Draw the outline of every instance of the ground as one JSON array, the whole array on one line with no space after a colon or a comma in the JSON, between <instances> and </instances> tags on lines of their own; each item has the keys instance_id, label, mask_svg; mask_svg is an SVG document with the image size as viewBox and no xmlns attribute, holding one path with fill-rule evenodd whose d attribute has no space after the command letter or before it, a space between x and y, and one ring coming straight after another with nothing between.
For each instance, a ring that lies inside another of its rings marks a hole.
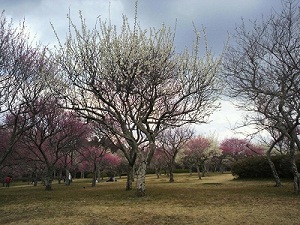
<instances>
[{"instance_id":1,"label":"ground","mask_svg":"<svg viewBox=\"0 0 300 225\"><path fill-rule=\"evenodd\" d=\"M118 224L128 224L132 225L149 224L170 224L174 225L190 224L275 224L300 224L299 212L300 208L300 197L293 195L292 181L284 181L283 188L275 188L273 180L235 180L231 174L212 174L199 180L196 175L182 174L175 174L175 183L168 183L168 177L164 176L158 179L153 175L148 175L146 181L146 196L141 198L135 197L135 190L125 191L126 177L122 178L115 182L99 182L96 187L91 187L91 179L77 179L69 186L53 183L53 191L44 191L44 187L40 184L36 187L22 183L13 183L10 188L0 188L0 224L91 224L111 225Z\"/></svg>"}]
</instances>

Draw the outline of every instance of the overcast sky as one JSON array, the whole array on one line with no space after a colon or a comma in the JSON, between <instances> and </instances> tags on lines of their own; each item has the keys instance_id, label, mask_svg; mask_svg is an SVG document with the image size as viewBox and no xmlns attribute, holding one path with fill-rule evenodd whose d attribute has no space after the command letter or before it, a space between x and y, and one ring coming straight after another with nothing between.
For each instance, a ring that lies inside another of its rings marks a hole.
<instances>
[{"instance_id":1,"label":"overcast sky","mask_svg":"<svg viewBox=\"0 0 300 225\"><path fill-rule=\"evenodd\" d=\"M138 5L138 20L144 29L151 27L159 28L163 23L173 28L177 19L177 27L175 43L179 51L185 47L190 47L194 38L193 27L193 22L198 29L205 27L209 46L215 55L219 54L228 38L228 34L233 33L235 27L241 23L241 17L246 21L258 19L259 20L262 16L266 17L270 14L272 10L280 10L281 6L281 0L139 0ZM50 24L51 22L62 39L67 32L68 26L67 13L71 12L72 21L78 22L78 12L81 11L88 24L92 27L99 16L104 20L110 18L112 24L120 25L122 21L122 15L126 15L129 19L129 21L133 21L135 8L135 0L25 0L0 0L0 9L5 10L6 17L11 18L16 22L25 19L25 23L28 27L32 36L36 36L35 40L40 41L46 45L53 45L56 41L55 36ZM222 109L211 116L212 122L208 125L202 125L197 127L197 131L202 134L210 134L215 133L219 138L219 140L236 135L231 129L238 123L241 122L241 113L236 110L233 105L226 101L222 101Z\"/></svg>"}]
</instances>

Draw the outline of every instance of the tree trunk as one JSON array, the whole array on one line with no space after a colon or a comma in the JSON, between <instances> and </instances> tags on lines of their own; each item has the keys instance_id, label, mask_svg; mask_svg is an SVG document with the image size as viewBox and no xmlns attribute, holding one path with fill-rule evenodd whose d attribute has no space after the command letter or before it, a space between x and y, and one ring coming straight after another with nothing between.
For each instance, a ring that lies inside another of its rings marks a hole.
<instances>
[{"instance_id":1,"label":"tree trunk","mask_svg":"<svg viewBox=\"0 0 300 225\"><path fill-rule=\"evenodd\" d=\"M202 164L202 177L205 177L207 170L205 163L204 161Z\"/></svg>"},{"instance_id":2,"label":"tree trunk","mask_svg":"<svg viewBox=\"0 0 300 225\"><path fill-rule=\"evenodd\" d=\"M171 183L175 182L174 181L174 178L173 171L170 170L169 181Z\"/></svg>"},{"instance_id":3,"label":"tree trunk","mask_svg":"<svg viewBox=\"0 0 300 225\"><path fill-rule=\"evenodd\" d=\"M44 179L45 190L47 191L51 191L52 189L52 179L50 175L47 176L47 174Z\"/></svg>"},{"instance_id":4,"label":"tree trunk","mask_svg":"<svg viewBox=\"0 0 300 225\"><path fill-rule=\"evenodd\" d=\"M133 165L132 168L132 172L131 177L133 183L135 180L135 165Z\"/></svg>"},{"instance_id":5,"label":"tree trunk","mask_svg":"<svg viewBox=\"0 0 300 225\"><path fill-rule=\"evenodd\" d=\"M66 185L70 185L71 183L71 174L69 170L67 168L66 170L66 174L65 183Z\"/></svg>"},{"instance_id":6,"label":"tree trunk","mask_svg":"<svg viewBox=\"0 0 300 225\"><path fill-rule=\"evenodd\" d=\"M126 186L126 190L132 190L133 174L134 169L133 166L129 165L128 167L127 176Z\"/></svg>"},{"instance_id":7,"label":"tree trunk","mask_svg":"<svg viewBox=\"0 0 300 225\"><path fill-rule=\"evenodd\" d=\"M174 182L174 178L173 169L174 168L173 164L172 164L169 169L169 182L172 183Z\"/></svg>"},{"instance_id":8,"label":"tree trunk","mask_svg":"<svg viewBox=\"0 0 300 225\"><path fill-rule=\"evenodd\" d=\"M271 169L273 176L275 180L275 187L280 187L282 186L281 181L278 174L274 164L272 160L271 159L271 150L270 148L267 152L267 159Z\"/></svg>"},{"instance_id":9,"label":"tree trunk","mask_svg":"<svg viewBox=\"0 0 300 225\"><path fill-rule=\"evenodd\" d=\"M192 175L192 167L189 167L189 171L191 177Z\"/></svg>"},{"instance_id":10,"label":"tree trunk","mask_svg":"<svg viewBox=\"0 0 300 225\"><path fill-rule=\"evenodd\" d=\"M45 179L45 190L47 191L51 191L52 189L52 181L47 179Z\"/></svg>"},{"instance_id":11,"label":"tree trunk","mask_svg":"<svg viewBox=\"0 0 300 225\"><path fill-rule=\"evenodd\" d=\"M220 164L220 171L223 175L225 169L223 164Z\"/></svg>"},{"instance_id":12,"label":"tree trunk","mask_svg":"<svg viewBox=\"0 0 300 225\"><path fill-rule=\"evenodd\" d=\"M297 168L296 163L294 158L292 159L291 160L291 167L294 178L294 193L298 195L299 195L300 179L300 178Z\"/></svg>"},{"instance_id":13,"label":"tree trunk","mask_svg":"<svg viewBox=\"0 0 300 225\"><path fill-rule=\"evenodd\" d=\"M93 187L97 186L96 185L96 180L97 172L96 174L97 170L97 166L95 162L94 161L93 171L92 186Z\"/></svg>"},{"instance_id":14,"label":"tree trunk","mask_svg":"<svg viewBox=\"0 0 300 225\"><path fill-rule=\"evenodd\" d=\"M32 179L33 186L37 186L38 180L38 175L36 170L33 175L33 181Z\"/></svg>"},{"instance_id":15,"label":"tree trunk","mask_svg":"<svg viewBox=\"0 0 300 225\"><path fill-rule=\"evenodd\" d=\"M136 193L138 197L142 197L145 196L145 179L146 175L147 163L144 159L140 164L138 169L137 172L137 182L136 180L137 187L137 191Z\"/></svg>"},{"instance_id":16,"label":"tree trunk","mask_svg":"<svg viewBox=\"0 0 300 225\"><path fill-rule=\"evenodd\" d=\"M155 171L157 178L158 180L160 177L161 172L160 169L156 168L155 167Z\"/></svg>"},{"instance_id":17,"label":"tree trunk","mask_svg":"<svg viewBox=\"0 0 300 225\"><path fill-rule=\"evenodd\" d=\"M170 175L169 178L169 182L172 183L174 182L174 174L173 174L175 166L175 162L176 154L174 154L174 155L171 159L169 163L169 171Z\"/></svg>"},{"instance_id":18,"label":"tree trunk","mask_svg":"<svg viewBox=\"0 0 300 225\"><path fill-rule=\"evenodd\" d=\"M59 169L58 182L60 184L61 184L62 176L63 176L62 173L62 169Z\"/></svg>"},{"instance_id":19,"label":"tree trunk","mask_svg":"<svg viewBox=\"0 0 300 225\"><path fill-rule=\"evenodd\" d=\"M294 193L298 195L299 195L300 178L297 167L295 157L295 142L293 141L291 141L290 146L290 156L291 170L293 174L294 178Z\"/></svg>"},{"instance_id":20,"label":"tree trunk","mask_svg":"<svg viewBox=\"0 0 300 225\"><path fill-rule=\"evenodd\" d=\"M49 169L49 166L47 171L45 171L44 179L42 180L44 180L45 190L47 191L51 191L52 189L53 172L53 170L51 166Z\"/></svg>"},{"instance_id":21,"label":"tree trunk","mask_svg":"<svg viewBox=\"0 0 300 225\"><path fill-rule=\"evenodd\" d=\"M196 168L199 179L203 179L201 177L201 174L200 169L198 164L197 163Z\"/></svg>"}]
</instances>

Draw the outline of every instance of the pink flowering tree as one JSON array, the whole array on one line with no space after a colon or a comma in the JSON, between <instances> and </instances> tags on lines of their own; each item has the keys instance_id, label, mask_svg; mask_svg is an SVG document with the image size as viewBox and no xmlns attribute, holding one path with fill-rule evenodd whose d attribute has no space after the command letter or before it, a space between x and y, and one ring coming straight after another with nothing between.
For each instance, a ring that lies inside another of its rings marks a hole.
<instances>
[{"instance_id":1,"label":"pink flowering tree","mask_svg":"<svg viewBox=\"0 0 300 225\"><path fill-rule=\"evenodd\" d=\"M103 159L103 158L107 153L107 149L97 146L90 144L80 152L80 154L81 162L79 168L82 171L88 171L92 172L93 176L92 181L92 185L93 187L96 186L98 174L96 173L99 171L99 167Z\"/></svg>"},{"instance_id":2,"label":"pink flowering tree","mask_svg":"<svg viewBox=\"0 0 300 225\"><path fill-rule=\"evenodd\" d=\"M260 155L264 153L264 149L260 147L250 143L251 142L246 139L233 138L230 138L223 140L220 145L220 149L222 150L222 154L226 156L226 158L232 161L237 161L243 158L251 156Z\"/></svg>"},{"instance_id":3,"label":"pink flowering tree","mask_svg":"<svg viewBox=\"0 0 300 225\"><path fill-rule=\"evenodd\" d=\"M185 161L189 162L190 163L194 166L196 167L199 179L200 179L203 175L204 177L207 170L206 165L207 161L213 158L219 154L219 149L216 147L212 138L202 137L203 136L199 136L192 139L187 143L185 152ZM202 173L201 175L201 171L202 169Z\"/></svg>"},{"instance_id":4,"label":"pink flowering tree","mask_svg":"<svg viewBox=\"0 0 300 225\"><path fill-rule=\"evenodd\" d=\"M100 177L103 172L110 173L114 176L118 169L118 167L121 163L121 158L116 154L112 154L109 150L109 149L103 146L102 147L102 142L96 137L95 136L92 140L88 141L86 146L85 147L81 149L80 153L79 162L80 160L79 168L82 172L87 171L92 172L93 176L92 183L93 188L95 186L98 180L96 179Z\"/></svg>"},{"instance_id":5,"label":"pink flowering tree","mask_svg":"<svg viewBox=\"0 0 300 225\"><path fill-rule=\"evenodd\" d=\"M161 172L162 170L166 170L167 168L167 160L166 155L162 149L161 148L157 148L155 151L153 158L149 166L149 169L153 169L154 170L157 177L158 178L160 178Z\"/></svg>"},{"instance_id":6,"label":"pink flowering tree","mask_svg":"<svg viewBox=\"0 0 300 225\"><path fill-rule=\"evenodd\" d=\"M103 159L99 167L100 171L100 172L104 172L109 175L114 177L117 174L119 166L121 165L122 159L119 155L108 152L108 153L104 155Z\"/></svg>"},{"instance_id":7,"label":"pink flowering tree","mask_svg":"<svg viewBox=\"0 0 300 225\"><path fill-rule=\"evenodd\" d=\"M82 142L88 135L86 124L79 120L73 113L65 111L59 108L56 99L51 99L53 100L46 103L41 100L42 104L37 104L29 113L31 115L33 126L25 132L24 132L19 141L21 146L20 150L28 152L27 160L36 161L44 165L43 178L47 190L51 190L53 186L51 186L55 169L61 159L71 152L81 147Z\"/></svg>"}]
</instances>

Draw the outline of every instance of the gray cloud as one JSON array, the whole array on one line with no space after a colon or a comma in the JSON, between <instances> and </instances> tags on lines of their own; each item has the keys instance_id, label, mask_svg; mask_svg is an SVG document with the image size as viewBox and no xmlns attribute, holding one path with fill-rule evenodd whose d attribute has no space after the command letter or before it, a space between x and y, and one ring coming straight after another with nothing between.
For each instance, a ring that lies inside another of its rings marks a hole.
<instances>
[{"instance_id":1,"label":"gray cloud","mask_svg":"<svg viewBox=\"0 0 300 225\"><path fill-rule=\"evenodd\" d=\"M261 14L268 15L272 8L279 9L281 5L281 0L200 0L189 0L185 1L179 0L139 0L138 5L138 18L143 28L156 27L160 27L162 23L174 27L177 18L177 34L176 43L181 50L184 46L190 46L194 37L193 30L193 22L199 30L203 25L206 29L209 43L215 52L219 52L227 38L227 33L232 32L235 26L241 22L241 18L250 19L260 18ZM53 23L59 34L64 35L68 26L67 15L70 9L73 20L79 24L78 15L80 9L89 24L94 25L99 15L103 20L108 19L110 6L110 17L113 24L120 24L122 20L122 14L128 15L129 20L133 22L135 0L129 0L48 0L37 0L25 1L19 0L9 1L1 0L1 7L5 10L7 15L17 21L26 18L26 23L42 42L51 43L55 38L49 22Z\"/></svg>"}]
</instances>

